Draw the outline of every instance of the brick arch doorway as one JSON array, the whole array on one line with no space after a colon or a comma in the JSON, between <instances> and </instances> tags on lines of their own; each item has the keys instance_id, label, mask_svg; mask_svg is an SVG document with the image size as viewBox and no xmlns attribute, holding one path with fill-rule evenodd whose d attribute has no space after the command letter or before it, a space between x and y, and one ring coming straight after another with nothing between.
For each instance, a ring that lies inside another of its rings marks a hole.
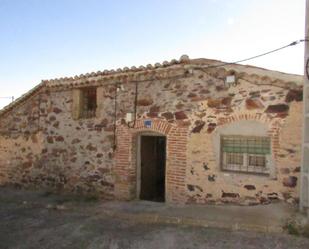
<instances>
[{"instance_id":1,"label":"brick arch doorway","mask_svg":"<svg viewBox=\"0 0 309 249\"><path fill-rule=\"evenodd\" d=\"M134 128L130 128L124 124L118 124L116 134L117 142L117 147L115 157L115 164L113 168L113 172L115 181L114 190L115 199L130 200L137 199L138 161L138 137L144 133L155 133L166 137L166 153L165 186L165 201L169 203L183 203L186 201L185 180L187 161L187 149L188 127L179 126L163 120L155 119L149 119L145 120L138 120ZM148 121L151 120L151 124L149 127L149 121L146 126L145 121Z\"/></svg>"},{"instance_id":2,"label":"brick arch doorway","mask_svg":"<svg viewBox=\"0 0 309 249\"><path fill-rule=\"evenodd\" d=\"M165 198L166 188L165 190L166 182L166 140L167 140L165 135L160 133L154 132L140 132L137 136L137 158L136 163L137 169L136 190L136 195L138 199L151 201L164 202Z\"/></svg>"}]
</instances>

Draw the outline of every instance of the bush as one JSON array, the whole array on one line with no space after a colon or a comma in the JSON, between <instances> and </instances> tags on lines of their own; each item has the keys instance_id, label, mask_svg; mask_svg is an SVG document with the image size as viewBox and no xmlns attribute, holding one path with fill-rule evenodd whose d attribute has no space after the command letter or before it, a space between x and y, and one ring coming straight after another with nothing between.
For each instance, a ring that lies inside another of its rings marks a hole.
<instances>
[{"instance_id":1,"label":"bush","mask_svg":"<svg viewBox=\"0 0 309 249\"><path fill-rule=\"evenodd\" d=\"M300 234L298 226L293 222L289 223L288 223L282 228L288 232L288 234L294 235L298 236Z\"/></svg>"},{"instance_id":2,"label":"bush","mask_svg":"<svg viewBox=\"0 0 309 249\"><path fill-rule=\"evenodd\" d=\"M309 238L309 223L303 224L299 221L298 221L294 218L289 218L286 223L283 227L284 230L289 234L297 236L301 236Z\"/></svg>"}]
</instances>

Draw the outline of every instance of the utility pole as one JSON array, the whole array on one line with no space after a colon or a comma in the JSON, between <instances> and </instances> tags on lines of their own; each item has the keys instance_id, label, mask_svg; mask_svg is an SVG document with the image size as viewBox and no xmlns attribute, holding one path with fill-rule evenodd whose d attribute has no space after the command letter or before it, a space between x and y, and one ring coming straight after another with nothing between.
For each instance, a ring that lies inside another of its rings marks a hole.
<instances>
[{"instance_id":1,"label":"utility pole","mask_svg":"<svg viewBox=\"0 0 309 249\"><path fill-rule=\"evenodd\" d=\"M301 176L300 203L300 207L301 211L307 213L307 219L309 216L309 0L306 0L306 7L305 30L305 43L304 66L303 101L303 109L304 107L303 114L304 112L303 119L302 153L301 168Z\"/></svg>"}]
</instances>

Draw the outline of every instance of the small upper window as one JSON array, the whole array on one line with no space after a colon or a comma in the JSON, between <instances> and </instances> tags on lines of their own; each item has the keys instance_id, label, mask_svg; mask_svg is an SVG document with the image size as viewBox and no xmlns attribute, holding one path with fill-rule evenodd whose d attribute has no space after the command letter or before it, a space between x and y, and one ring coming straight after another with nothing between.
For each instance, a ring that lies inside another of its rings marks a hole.
<instances>
[{"instance_id":1,"label":"small upper window","mask_svg":"<svg viewBox=\"0 0 309 249\"><path fill-rule=\"evenodd\" d=\"M270 150L271 146L269 137L238 136L232 135L226 135L221 137L221 166L223 170L242 172L252 173L256 173L269 174L269 167L268 163L270 160Z\"/></svg>"},{"instance_id":2,"label":"small upper window","mask_svg":"<svg viewBox=\"0 0 309 249\"><path fill-rule=\"evenodd\" d=\"M97 103L97 95L96 88L94 87L89 88L81 89L81 108L80 113L82 118L90 118L95 117L96 113Z\"/></svg>"}]
</instances>

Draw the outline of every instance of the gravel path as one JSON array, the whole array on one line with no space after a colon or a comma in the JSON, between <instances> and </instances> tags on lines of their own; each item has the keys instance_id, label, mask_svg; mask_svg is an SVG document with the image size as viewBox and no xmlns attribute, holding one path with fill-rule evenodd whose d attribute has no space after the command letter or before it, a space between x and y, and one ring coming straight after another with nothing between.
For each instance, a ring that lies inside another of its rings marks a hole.
<instances>
[{"instance_id":1,"label":"gravel path","mask_svg":"<svg viewBox=\"0 0 309 249\"><path fill-rule=\"evenodd\" d=\"M309 249L309 239L291 236L284 234L267 234L250 232L230 231L222 229L156 224L145 224L111 218L98 211L101 202L64 196L56 196L41 192L13 190L0 188L0 248L36 248L57 248L110 248L114 249L123 248L127 249L132 248L162 249L167 248L212 248L216 249L225 248L237 248L256 249L269 248L273 249L296 248Z\"/></svg>"}]
</instances>

